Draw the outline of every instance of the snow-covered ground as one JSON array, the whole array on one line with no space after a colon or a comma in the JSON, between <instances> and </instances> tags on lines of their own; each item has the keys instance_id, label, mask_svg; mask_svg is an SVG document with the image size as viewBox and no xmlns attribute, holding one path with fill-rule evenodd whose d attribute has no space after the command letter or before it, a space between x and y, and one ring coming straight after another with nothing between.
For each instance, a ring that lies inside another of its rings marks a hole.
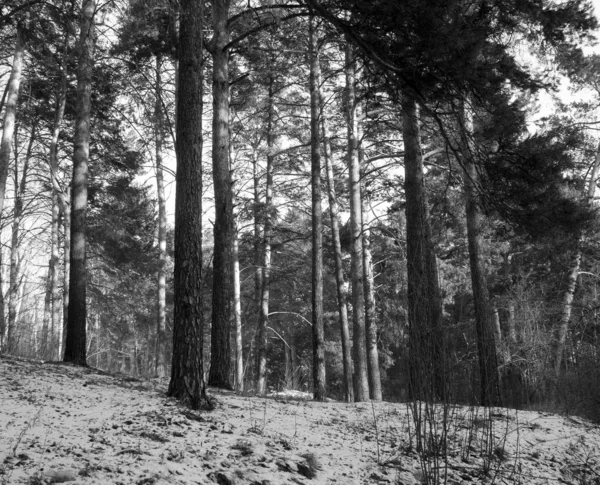
<instances>
[{"instance_id":1,"label":"snow-covered ground","mask_svg":"<svg viewBox=\"0 0 600 485\"><path fill-rule=\"evenodd\" d=\"M60 364L34 362L0 357L0 484L38 484L55 483L90 484L241 484L264 485L295 484L420 484L424 475L414 445L414 424L407 404L314 402L286 393L264 399L211 390L218 404L214 411L191 412L164 396L164 384L108 375L92 369ZM540 413L499 409L492 411L494 427L491 434L479 408L452 408L449 417L447 483L463 483L600 484L600 427L580 418Z\"/></svg>"}]
</instances>

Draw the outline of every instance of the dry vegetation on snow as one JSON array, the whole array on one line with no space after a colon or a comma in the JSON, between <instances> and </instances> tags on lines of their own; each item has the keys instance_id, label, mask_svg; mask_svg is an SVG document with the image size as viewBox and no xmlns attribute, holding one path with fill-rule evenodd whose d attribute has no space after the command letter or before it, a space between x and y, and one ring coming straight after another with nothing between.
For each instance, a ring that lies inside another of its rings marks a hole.
<instances>
[{"instance_id":1,"label":"dry vegetation on snow","mask_svg":"<svg viewBox=\"0 0 600 485\"><path fill-rule=\"evenodd\" d=\"M26 361L6 357L0 359L0 484L39 484L67 482L74 484L332 484L418 484L423 480L421 456L414 450L414 422L407 404L387 403L316 403L285 394L265 399L212 390L218 407L213 411L191 412L164 396L164 383L142 381L63 364ZM491 436L482 409L461 407L449 410L447 483L600 484L600 427L580 418L496 408L492 415L493 428Z\"/></svg>"}]
</instances>

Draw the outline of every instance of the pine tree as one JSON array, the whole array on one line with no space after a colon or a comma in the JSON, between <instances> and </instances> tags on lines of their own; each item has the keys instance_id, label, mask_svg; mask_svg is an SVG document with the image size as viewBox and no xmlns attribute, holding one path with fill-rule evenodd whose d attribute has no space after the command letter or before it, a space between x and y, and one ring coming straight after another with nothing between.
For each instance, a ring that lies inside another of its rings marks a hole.
<instances>
[{"instance_id":1,"label":"pine tree","mask_svg":"<svg viewBox=\"0 0 600 485\"><path fill-rule=\"evenodd\" d=\"M79 52L77 76L77 94L76 111L71 198L72 219L71 223L70 274L68 319L66 330L66 343L63 361L86 366L86 334L87 316L86 295L87 291L86 254L86 219L88 190L87 185L90 137L91 97L95 42L95 31L94 18L96 7L95 0L86 0L82 8L80 29Z\"/></svg>"},{"instance_id":2,"label":"pine tree","mask_svg":"<svg viewBox=\"0 0 600 485\"><path fill-rule=\"evenodd\" d=\"M186 403L195 410L206 404L203 359L203 292L202 249L202 130L203 8L203 1L186 0L181 3L181 19L179 35L179 84L177 96L177 138L176 149L177 157L175 233L174 305L173 354L168 395Z\"/></svg>"}]
</instances>

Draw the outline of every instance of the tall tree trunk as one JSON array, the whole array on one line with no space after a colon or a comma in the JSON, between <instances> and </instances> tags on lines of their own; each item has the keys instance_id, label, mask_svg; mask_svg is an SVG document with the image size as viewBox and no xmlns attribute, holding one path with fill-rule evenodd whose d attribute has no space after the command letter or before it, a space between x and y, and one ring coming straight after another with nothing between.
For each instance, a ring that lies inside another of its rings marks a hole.
<instances>
[{"instance_id":1,"label":"tall tree trunk","mask_svg":"<svg viewBox=\"0 0 600 485\"><path fill-rule=\"evenodd\" d=\"M155 103L154 109L156 176L158 207L158 247L159 251L157 275L157 302L156 325L155 364L154 374L158 376L163 376L165 365L165 352L163 343L165 338L166 320L166 278L167 256L167 221L162 148L163 144L164 124L162 104L162 83L161 78L162 56L158 53L156 60Z\"/></svg>"},{"instance_id":2,"label":"tall tree trunk","mask_svg":"<svg viewBox=\"0 0 600 485\"><path fill-rule=\"evenodd\" d=\"M9 79L7 88L8 88L2 135L0 146L0 215L3 210L10 160L12 141L14 133L16 117L16 111L24 62L25 46L25 35L23 26L19 23L16 30L16 41L11 73Z\"/></svg>"},{"instance_id":3,"label":"tall tree trunk","mask_svg":"<svg viewBox=\"0 0 600 485\"><path fill-rule=\"evenodd\" d=\"M559 377L568 330L572 311L572 307L582 258L581 245L584 236L580 233L575 238L572 260L568 274L567 287L563 296L562 309L560 319L553 335L552 346L552 363L555 374ZM588 205L593 202L598 177L600 173L600 144L599 144L591 173L586 195Z\"/></svg>"},{"instance_id":4,"label":"tall tree trunk","mask_svg":"<svg viewBox=\"0 0 600 485\"><path fill-rule=\"evenodd\" d=\"M339 226L339 208L335 188L335 182L332 163L333 163L331 145L327 128L327 120L324 108L325 104L320 89L321 128L324 147L324 158L327 177L327 187L331 225L332 239L334 254L336 289L338 304L342 350L344 401L349 402L354 402L354 392L352 380L352 370L351 341L349 331L347 303L347 293L343 270L342 253ZM319 87L321 83L320 77L317 81Z\"/></svg>"},{"instance_id":5,"label":"tall tree trunk","mask_svg":"<svg viewBox=\"0 0 600 485\"><path fill-rule=\"evenodd\" d=\"M70 284L70 274L71 260L70 256L71 238L71 203L64 204L63 229L63 243L64 247L63 256L63 307L63 324L59 325L58 346L58 359L60 360L64 355L64 351L67 326L68 328L69 310ZM70 200L70 190L68 187L65 194L65 200Z\"/></svg>"},{"instance_id":6,"label":"tall tree trunk","mask_svg":"<svg viewBox=\"0 0 600 485\"><path fill-rule=\"evenodd\" d=\"M501 403L500 392L497 349L495 341L493 323L484 264L482 253L484 216L479 203L477 185L479 181L478 173L472 157L473 151L471 140L473 129L472 115L464 104L460 112L461 135L461 150L463 154L464 185L466 204L467 234L472 287L475 313L475 323L479 365L480 385L480 401L483 406L497 406Z\"/></svg>"},{"instance_id":7,"label":"tall tree trunk","mask_svg":"<svg viewBox=\"0 0 600 485\"><path fill-rule=\"evenodd\" d=\"M63 324L61 316L62 310L62 304L59 267L60 261L60 244L59 233L61 213L57 195L53 189L51 197L52 208L51 219L51 255L49 265L49 286L48 290L50 295L50 330L49 353L48 358L56 359L60 359L60 355L57 356L59 347L57 335L63 333L58 330Z\"/></svg>"},{"instance_id":8,"label":"tall tree trunk","mask_svg":"<svg viewBox=\"0 0 600 485\"><path fill-rule=\"evenodd\" d=\"M362 212L363 232L363 256L364 278L366 342L369 382L370 398L376 401L382 401L382 390L379 364L377 324L374 278L374 271L371 251L369 209L367 203L367 198L365 194L362 195L363 208Z\"/></svg>"},{"instance_id":9,"label":"tall tree trunk","mask_svg":"<svg viewBox=\"0 0 600 485\"><path fill-rule=\"evenodd\" d=\"M323 307L323 231L320 144L320 87L317 83L318 74L320 70L317 42L314 23L314 18L311 14L309 22L309 52L310 74L311 114L311 176L312 198L312 323L313 357L313 391L314 399L318 401L324 401L326 389Z\"/></svg>"},{"instance_id":10,"label":"tall tree trunk","mask_svg":"<svg viewBox=\"0 0 600 485\"><path fill-rule=\"evenodd\" d=\"M252 154L253 172L253 190L254 200L253 207L254 229L253 245L255 266L254 279L254 300L256 307L256 312L258 316L255 337L251 343L254 343L255 351L253 359L253 367L255 371L255 382L258 387L259 376L258 374L259 364L259 359L261 314L262 298L261 300L262 290L262 260L263 256L262 251L261 228L260 191L259 192L260 179L258 161L258 155L254 149Z\"/></svg>"},{"instance_id":11,"label":"tall tree trunk","mask_svg":"<svg viewBox=\"0 0 600 485\"><path fill-rule=\"evenodd\" d=\"M242 333L242 320L241 297L240 267L239 260L239 234L236 226L233 250L233 290L234 300L233 304L234 310L235 338L235 389L239 392L243 392L244 382L243 348Z\"/></svg>"},{"instance_id":12,"label":"tall tree trunk","mask_svg":"<svg viewBox=\"0 0 600 485\"><path fill-rule=\"evenodd\" d=\"M213 133L212 161L213 165L213 180L215 201L212 315L211 342L211 362L208 384L216 387L231 388L230 377L230 356L231 352L230 337L230 324L233 283L232 276L233 267L232 260L232 253L234 226L232 188L229 160L229 54L227 46L230 36L228 23L230 0L216 0L212 2L213 20Z\"/></svg>"},{"instance_id":13,"label":"tall tree trunk","mask_svg":"<svg viewBox=\"0 0 600 485\"><path fill-rule=\"evenodd\" d=\"M180 18L177 111L177 132L176 149L177 163L176 186L174 291L174 316L172 365L168 395L176 398L197 410L206 403L203 363L203 298L202 245L202 103L203 85L202 81L203 29L203 2L198 0L182 0L180 4L181 12Z\"/></svg>"},{"instance_id":14,"label":"tall tree trunk","mask_svg":"<svg viewBox=\"0 0 600 485\"><path fill-rule=\"evenodd\" d=\"M14 172L14 187L15 197L11 235L10 262L9 285L8 318L7 347L8 353L15 352L13 337L17 321L17 306L19 299L19 285L20 287L19 272L20 228L24 209L23 200L25 195L29 165L36 133L36 120L31 127L31 133L26 155L21 176L19 181L19 172L18 161L15 159Z\"/></svg>"},{"instance_id":15,"label":"tall tree trunk","mask_svg":"<svg viewBox=\"0 0 600 485\"><path fill-rule=\"evenodd\" d=\"M6 105L5 109L2 136L0 143L0 217L3 212L6 189L6 184L8 176L11 152L12 141L15 127L17 105L24 61L25 47L25 36L22 25L18 24L16 34L17 32L12 68L8 83L6 89ZM4 298L0 296L0 351L4 350L8 336L7 335L9 329L5 322Z\"/></svg>"},{"instance_id":16,"label":"tall tree trunk","mask_svg":"<svg viewBox=\"0 0 600 485\"><path fill-rule=\"evenodd\" d=\"M266 177L265 202L262 216L263 224L263 235L262 254L263 258L261 264L262 271L261 276L261 293L259 314L257 376L257 391L258 395L265 395L267 388L267 361L269 308L271 261L271 241L273 229L273 219L274 215L273 198L274 172L274 160L272 154L275 140L274 133L274 118L275 114L274 97L274 79L272 74L269 78L268 91L267 135Z\"/></svg>"},{"instance_id":17,"label":"tall tree trunk","mask_svg":"<svg viewBox=\"0 0 600 485\"><path fill-rule=\"evenodd\" d=\"M423 178L423 160L421 146L419 119L419 111L415 99L406 93L402 99L405 174L406 221L409 337L409 368L410 390L412 399L434 400L445 396L445 385L443 375L443 365L441 317L442 313L440 292L437 274L437 265L431 238L426 195Z\"/></svg>"},{"instance_id":18,"label":"tall tree trunk","mask_svg":"<svg viewBox=\"0 0 600 485\"><path fill-rule=\"evenodd\" d=\"M91 97L95 40L94 16L96 5L94 0L85 0L82 6L77 77L76 122L75 126L71 202L72 211L71 232L69 306L64 361L86 366L86 332L87 316L86 295L87 291L86 246L87 179L88 173L91 107Z\"/></svg>"},{"instance_id":19,"label":"tall tree trunk","mask_svg":"<svg viewBox=\"0 0 600 485\"><path fill-rule=\"evenodd\" d=\"M51 353L50 357L60 360L62 344L61 340L63 324L61 317L61 293L59 273L60 255L60 221L61 215L66 213L66 207L69 203L60 185L58 177L58 144L66 103L67 74L66 70L67 62L66 45L61 74L61 81L57 96L53 127L49 151L49 161L50 177L52 189L51 194L51 255L49 264L51 319L50 325L52 338ZM67 315L68 307L63 307L64 319ZM69 250L65 248L65 254L68 255ZM67 43L67 37L64 42Z\"/></svg>"},{"instance_id":20,"label":"tall tree trunk","mask_svg":"<svg viewBox=\"0 0 600 485\"><path fill-rule=\"evenodd\" d=\"M369 400L368 369L366 350L366 335L365 324L363 250L362 243L362 216L360 186L360 165L358 153L358 123L356 113L357 104L355 89L356 80L354 48L348 40L346 47L345 54L346 98L347 102L346 112L347 122L349 185L350 206L351 246L352 311L353 321L354 398L358 402Z\"/></svg>"}]
</instances>

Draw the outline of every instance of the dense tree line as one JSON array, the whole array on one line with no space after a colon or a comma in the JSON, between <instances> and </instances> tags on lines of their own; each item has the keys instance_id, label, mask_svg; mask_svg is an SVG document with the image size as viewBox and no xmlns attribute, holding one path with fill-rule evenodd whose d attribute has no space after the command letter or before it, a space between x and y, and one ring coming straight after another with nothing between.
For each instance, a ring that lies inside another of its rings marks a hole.
<instances>
[{"instance_id":1,"label":"dense tree line","mask_svg":"<svg viewBox=\"0 0 600 485\"><path fill-rule=\"evenodd\" d=\"M595 192L600 164L594 128L597 105L596 57L583 55L597 23L587 2L421 0L417 1L308 0L299 2L122 0L109 3L11 0L0 6L2 114L0 160L1 261L0 338L2 352L95 366L142 376L171 376L168 393L196 408L207 404L206 385L262 394L281 388L306 390L318 401L329 397L349 401L394 399L512 405L580 406L591 414L598 387L597 253ZM546 101L562 84L587 102ZM551 105L544 116L537 114L541 101Z\"/></svg>"}]
</instances>

